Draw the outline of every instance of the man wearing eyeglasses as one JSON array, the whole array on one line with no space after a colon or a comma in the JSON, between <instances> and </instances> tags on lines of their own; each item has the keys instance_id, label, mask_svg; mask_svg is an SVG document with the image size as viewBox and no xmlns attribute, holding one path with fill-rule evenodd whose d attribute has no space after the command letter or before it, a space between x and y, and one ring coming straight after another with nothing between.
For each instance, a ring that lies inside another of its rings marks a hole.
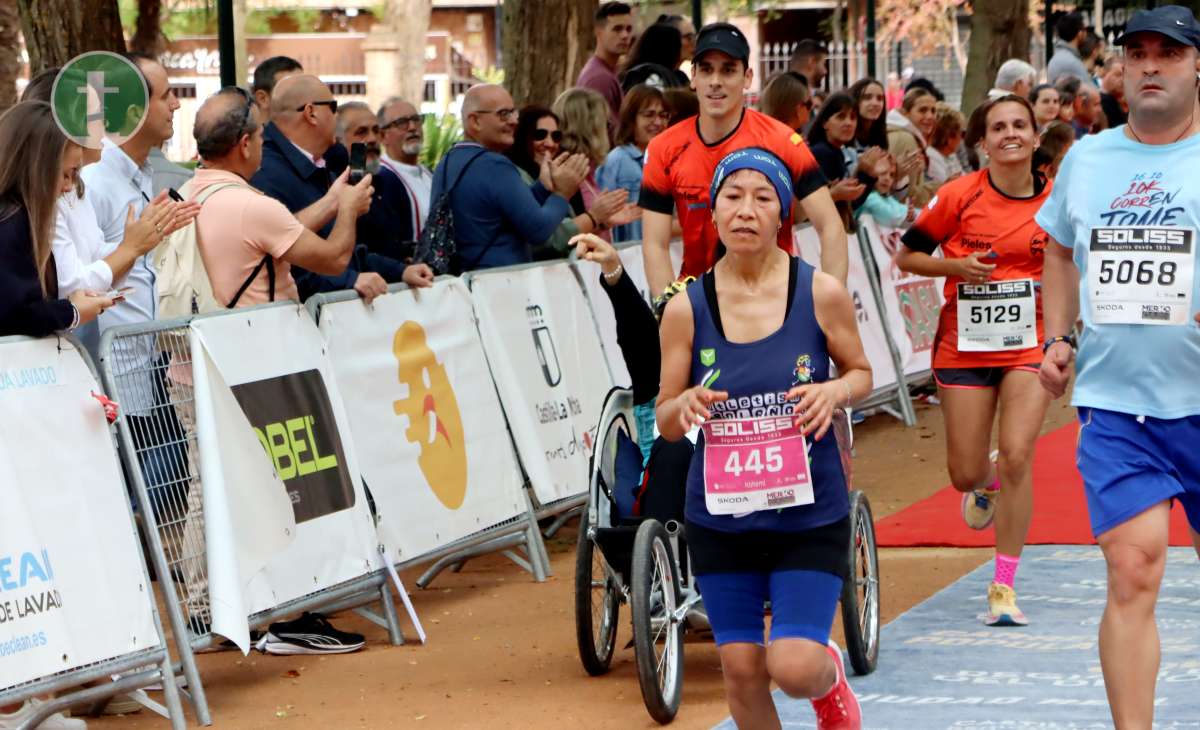
<instances>
[{"instance_id":1,"label":"man wearing eyeglasses","mask_svg":"<svg viewBox=\"0 0 1200 730\"><path fill-rule=\"evenodd\" d=\"M418 238L426 223L430 209L433 177L433 172L419 162L423 144L423 117L412 104L398 97L394 97L385 101L379 108L378 121L382 137L382 147L380 177L390 174L400 182L408 197L414 216L414 240Z\"/></svg>"},{"instance_id":2,"label":"man wearing eyeglasses","mask_svg":"<svg viewBox=\"0 0 1200 730\"><path fill-rule=\"evenodd\" d=\"M511 96L502 86L483 84L471 88L465 95L461 112L465 139L451 149L439 164L434 174L432 200L437 201L448 191L461 272L531 262L532 246L548 239L564 219L572 215L569 199L575 194L588 171L589 163L585 155L561 155L557 160L544 162L539 180L531 186L524 182L517 167L503 153L513 146L517 115Z\"/></svg>"},{"instance_id":3,"label":"man wearing eyeglasses","mask_svg":"<svg viewBox=\"0 0 1200 730\"><path fill-rule=\"evenodd\" d=\"M328 87L314 75L300 74L284 78L276 86L271 98L271 121L264 130L262 165L251 181L255 187L281 202L310 230L323 237L329 237L339 213L337 200L348 183L344 154L328 154L335 146L337 102ZM424 267L415 269L406 278L404 262L369 250L366 245L358 245L347 267L338 275L321 275L296 266L293 271L301 301L316 293L354 289L368 302L387 291L387 283L404 281L415 286L426 285L433 278Z\"/></svg>"}]
</instances>

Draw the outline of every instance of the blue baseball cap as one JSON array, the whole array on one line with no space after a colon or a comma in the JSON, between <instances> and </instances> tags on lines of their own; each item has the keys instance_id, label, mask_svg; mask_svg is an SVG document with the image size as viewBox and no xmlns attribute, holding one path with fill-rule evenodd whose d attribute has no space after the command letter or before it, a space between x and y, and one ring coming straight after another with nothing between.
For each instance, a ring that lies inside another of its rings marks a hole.
<instances>
[{"instance_id":1,"label":"blue baseball cap","mask_svg":"<svg viewBox=\"0 0 1200 730\"><path fill-rule=\"evenodd\" d=\"M1131 35L1141 32L1149 32L1161 34L1181 44L1200 48L1200 27L1190 9L1177 5L1168 5L1152 9L1139 11L1128 21L1123 32L1114 42L1118 45L1125 45Z\"/></svg>"}]
</instances>

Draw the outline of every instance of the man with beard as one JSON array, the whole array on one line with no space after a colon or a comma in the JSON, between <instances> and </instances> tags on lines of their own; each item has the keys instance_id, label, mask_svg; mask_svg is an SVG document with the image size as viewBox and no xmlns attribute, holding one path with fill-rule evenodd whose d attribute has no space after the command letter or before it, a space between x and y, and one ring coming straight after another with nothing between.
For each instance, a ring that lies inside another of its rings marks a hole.
<instances>
[{"instance_id":1,"label":"man with beard","mask_svg":"<svg viewBox=\"0 0 1200 730\"><path fill-rule=\"evenodd\" d=\"M337 197L347 182L344 148L335 143L337 103L328 87L315 76L302 74L287 77L280 81L273 92L271 122L265 127L261 167L251 181L253 186L282 202L306 227L324 237L329 235L335 218ZM293 272L302 301L315 293L353 289L369 303L374 297L386 293L388 284L402 281L412 286L429 285L433 273L423 266L407 267L395 257L377 252L382 240L360 226L359 237L364 236L344 272L336 276L320 275L294 266ZM399 241L398 232L391 232L392 243Z\"/></svg>"},{"instance_id":2,"label":"man with beard","mask_svg":"<svg viewBox=\"0 0 1200 730\"><path fill-rule=\"evenodd\" d=\"M379 142L380 128L374 114L368 105L362 102L348 102L339 105L336 115L336 124L335 139L346 148L348 154L352 143L364 143L366 151L366 171L374 174L378 171L380 156L380 146Z\"/></svg>"},{"instance_id":3,"label":"man with beard","mask_svg":"<svg viewBox=\"0 0 1200 730\"><path fill-rule=\"evenodd\" d=\"M392 97L381 105L377 117L383 147L380 159L380 177L397 181L402 187L412 214L412 226L417 238L424 227L430 210L433 175L432 170L419 163L423 144L423 117L412 104L398 97Z\"/></svg>"}]
</instances>

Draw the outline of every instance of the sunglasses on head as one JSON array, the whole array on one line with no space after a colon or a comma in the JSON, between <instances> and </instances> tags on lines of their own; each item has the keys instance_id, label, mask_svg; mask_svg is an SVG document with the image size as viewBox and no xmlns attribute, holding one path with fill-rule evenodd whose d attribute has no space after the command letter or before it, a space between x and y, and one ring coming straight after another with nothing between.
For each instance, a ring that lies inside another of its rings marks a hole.
<instances>
[{"instance_id":1,"label":"sunglasses on head","mask_svg":"<svg viewBox=\"0 0 1200 730\"><path fill-rule=\"evenodd\" d=\"M539 142L545 140L548 136L556 143L561 143L564 134L559 130L552 131L539 128L532 131L532 139Z\"/></svg>"}]
</instances>

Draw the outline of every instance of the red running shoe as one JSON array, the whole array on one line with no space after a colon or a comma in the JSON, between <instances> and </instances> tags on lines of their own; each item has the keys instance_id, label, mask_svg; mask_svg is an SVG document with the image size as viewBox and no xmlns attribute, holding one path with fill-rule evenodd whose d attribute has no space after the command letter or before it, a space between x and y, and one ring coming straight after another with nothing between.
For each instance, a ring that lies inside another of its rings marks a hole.
<instances>
[{"instance_id":1,"label":"red running shoe","mask_svg":"<svg viewBox=\"0 0 1200 730\"><path fill-rule=\"evenodd\" d=\"M831 639L825 649L833 659L836 667L837 679L831 690L823 697L811 700L817 719L817 730L862 730L862 715L858 701L846 678L841 648Z\"/></svg>"}]
</instances>

